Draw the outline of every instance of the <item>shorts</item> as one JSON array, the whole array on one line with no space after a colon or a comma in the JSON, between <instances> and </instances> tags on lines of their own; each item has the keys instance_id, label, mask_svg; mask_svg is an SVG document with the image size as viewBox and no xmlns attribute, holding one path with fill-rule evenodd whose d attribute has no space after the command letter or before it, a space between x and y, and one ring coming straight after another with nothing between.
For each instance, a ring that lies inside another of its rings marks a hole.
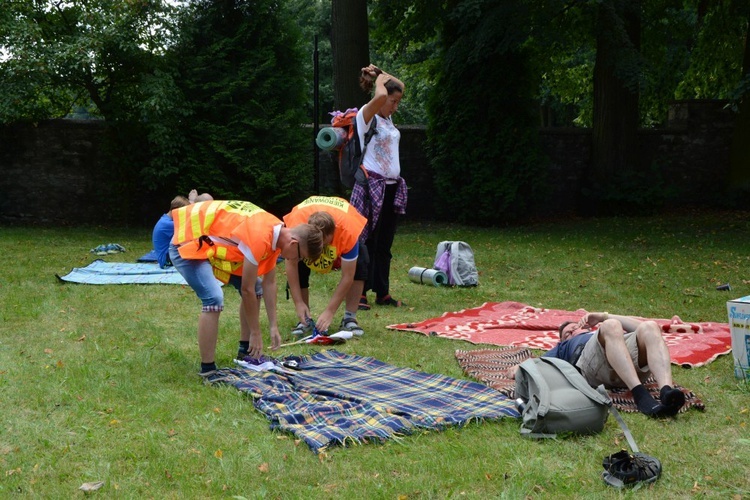
<instances>
[{"instance_id":1,"label":"shorts","mask_svg":"<svg viewBox=\"0 0 750 500\"><path fill-rule=\"evenodd\" d=\"M626 385L615 372L607 361L604 349L598 340L598 330L586 344L576 364L576 366L580 371L589 384L593 387L597 387L602 384L609 388L618 387L626 388ZM638 361L639 354L635 331L624 335L625 343L638 376L641 381L645 381L652 374L647 366L639 368Z\"/></svg>"},{"instance_id":2,"label":"shorts","mask_svg":"<svg viewBox=\"0 0 750 500\"><path fill-rule=\"evenodd\" d=\"M182 259L176 246L170 244L169 251L169 256L176 270L180 273L202 302L202 312L222 312L224 305L224 297L221 282L214 276L213 267L208 260ZM228 284L241 292L241 276L231 275ZM255 284L256 297L262 297L262 279L258 278Z\"/></svg>"}]
</instances>

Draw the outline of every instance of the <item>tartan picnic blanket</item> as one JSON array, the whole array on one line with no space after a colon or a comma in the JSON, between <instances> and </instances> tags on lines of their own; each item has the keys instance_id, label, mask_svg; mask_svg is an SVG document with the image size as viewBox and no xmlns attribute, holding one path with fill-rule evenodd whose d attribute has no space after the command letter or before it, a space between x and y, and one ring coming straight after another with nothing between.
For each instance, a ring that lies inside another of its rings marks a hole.
<instances>
[{"instance_id":1,"label":"tartan picnic blanket","mask_svg":"<svg viewBox=\"0 0 750 500\"><path fill-rule=\"evenodd\" d=\"M515 379L511 378L514 367L527 359L534 357L531 351L525 347L512 346L498 349L455 350L455 356L464 373L497 390L511 399L515 398ZM621 411L635 414L638 410L630 390L623 388L610 388L608 393L615 407ZM686 402L680 411L681 414L691 408L703 411L705 406L701 399L692 391L681 386L674 385L684 393ZM660 388L654 378L650 377L644 384L654 398L658 400Z\"/></svg>"},{"instance_id":2,"label":"tartan picnic blanket","mask_svg":"<svg viewBox=\"0 0 750 500\"><path fill-rule=\"evenodd\" d=\"M476 382L394 366L373 358L346 354L333 350L327 350L298 359L298 369L281 373L268 371L262 372L239 368L227 368L219 370L221 378L214 383L229 384L253 397L255 407L271 421L271 429L289 432L301 439L317 454L332 444L379 442L422 429L440 430L448 426L460 426L472 420L497 420L507 417L520 418L513 401L494 389Z\"/></svg>"}]
</instances>

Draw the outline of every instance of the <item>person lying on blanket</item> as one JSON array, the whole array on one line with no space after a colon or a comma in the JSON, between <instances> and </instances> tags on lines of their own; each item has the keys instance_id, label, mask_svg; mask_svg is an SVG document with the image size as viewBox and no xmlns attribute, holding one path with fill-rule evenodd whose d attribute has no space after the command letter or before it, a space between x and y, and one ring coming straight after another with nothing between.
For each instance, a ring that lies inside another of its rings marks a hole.
<instances>
[{"instance_id":1,"label":"person lying on blanket","mask_svg":"<svg viewBox=\"0 0 750 500\"><path fill-rule=\"evenodd\" d=\"M603 384L608 388L628 387L640 412L653 417L675 416L685 403L685 395L673 385L670 355L657 322L601 312L585 314L579 322L566 322L559 326L560 343L542 356L561 358L576 367L593 387ZM652 374L661 388L659 401L653 398L643 384Z\"/></svg>"}]
</instances>

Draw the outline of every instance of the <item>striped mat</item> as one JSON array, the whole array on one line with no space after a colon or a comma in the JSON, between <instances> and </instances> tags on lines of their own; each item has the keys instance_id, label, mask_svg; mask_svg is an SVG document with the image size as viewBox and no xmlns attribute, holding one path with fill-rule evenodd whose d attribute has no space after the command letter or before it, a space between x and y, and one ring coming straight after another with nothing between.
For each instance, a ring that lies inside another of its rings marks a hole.
<instances>
[{"instance_id":1,"label":"striped mat","mask_svg":"<svg viewBox=\"0 0 750 500\"><path fill-rule=\"evenodd\" d=\"M238 368L229 368L218 370L222 378L214 383L229 384L253 397L255 407L271 420L271 429L290 432L305 442L317 454L333 444L380 442L390 438L424 429L440 430L448 426L460 426L472 420L498 420L506 417L519 418L514 402L494 389L479 383L394 366L373 358L346 354L333 350L327 350L300 359L298 369L292 373L260 372Z\"/></svg>"},{"instance_id":2,"label":"striped mat","mask_svg":"<svg viewBox=\"0 0 750 500\"><path fill-rule=\"evenodd\" d=\"M515 399L515 380L509 377L514 367L533 356L529 349L521 347L508 347L495 349L457 350L455 355L459 365L466 374L497 390L511 399ZM630 391L626 389L610 389L609 394L615 407L620 411L634 413L638 411ZM706 405L691 391L678 385L674 385L686 395L686 402L680 412L684 412L691 408L704 410ZM654 379L650 378L644 385L656 399L659 399L659 387Z\"/></svg>"}]
</instances>

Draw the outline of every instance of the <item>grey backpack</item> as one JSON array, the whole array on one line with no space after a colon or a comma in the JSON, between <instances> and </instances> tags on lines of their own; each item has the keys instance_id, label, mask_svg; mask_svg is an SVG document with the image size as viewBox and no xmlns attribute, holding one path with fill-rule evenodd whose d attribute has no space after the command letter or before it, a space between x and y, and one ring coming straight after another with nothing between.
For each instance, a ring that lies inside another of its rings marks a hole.
<instances>
[{"instance_id":1,"label":"grey backpack","mask_svg":"<svg viewBox=\"0 0 750 500\"><path fill-rule=\"evenodd\" d=\"M523 436L537 438L554 438L558 434L586 435L601 432L608 417L608 409L613 403L602 386L594 390L572 364L553 356L528 359L520 364L516 376L515 392L523 419L520 431Z\"/></svg>"},{"instance_id":2,"label":"grey backpack","mask_svg":"<svg viewBox=\"0 0 750 500\"><path fill-rule=\"evenodd\" d=\"M473 251L469 244L462 241L443 241L438 244L433 268L442 271L447 275L449 285L464 286L474 286L478 285L478 272L475 263Z\"/></svg>"}]
</instances>

